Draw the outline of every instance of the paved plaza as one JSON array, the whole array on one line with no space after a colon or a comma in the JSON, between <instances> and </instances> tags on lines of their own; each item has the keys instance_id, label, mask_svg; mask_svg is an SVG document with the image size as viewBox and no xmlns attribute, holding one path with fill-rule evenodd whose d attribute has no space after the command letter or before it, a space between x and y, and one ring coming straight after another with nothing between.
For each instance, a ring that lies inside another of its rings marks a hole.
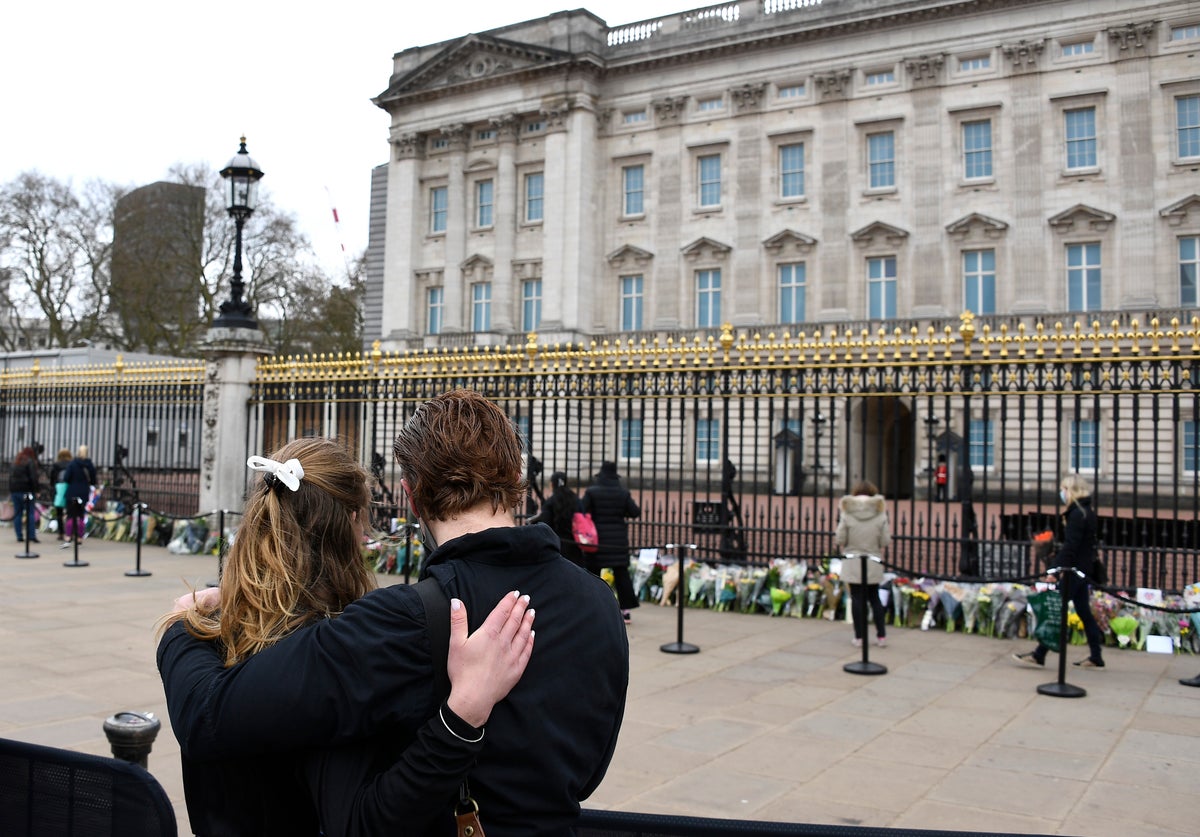
<instances>
[{"instance_id":1,"label":"paved plaza","mask_svg":"<svg viewBox=\"0 0 1200 837\"><path fill-rule=\"evenodd\" d=\"M685 639L702 650L694 655L665 655L659 647L677 638L676 610L645 606L634 612L629 706L614 762L589 807L670 814L784 821L1078 835L1179 835L1200 833L1200 690L1176 682L1200 672L1200 658L1108 650L1106 671L1070 671L1067 678L1089 692L1082 700L1038 696L1035 686L1054 679L1054 672L1018 667L1008 656L1029 644L934 631L894 630L889 647L871 652L890 671L868 678L844 673L841 666L857 658L848 625L816 620L686 610ZM121 710L152 711L165 722L148 764L176 806L181 834L189 834L178 756L154 662L154 625L176 596L217 576L214 556L175 556L158 547L143 547L142 564L153 575L127 578L136 558L134 545L88 541L79 552L90 567L63 567L71 555L44 541L40 559L16 560L17 544L0 561L0 736L107 755L103 719ZM1072 660L1087 653L1072 647Z\"/></svg>"}]
</instances>

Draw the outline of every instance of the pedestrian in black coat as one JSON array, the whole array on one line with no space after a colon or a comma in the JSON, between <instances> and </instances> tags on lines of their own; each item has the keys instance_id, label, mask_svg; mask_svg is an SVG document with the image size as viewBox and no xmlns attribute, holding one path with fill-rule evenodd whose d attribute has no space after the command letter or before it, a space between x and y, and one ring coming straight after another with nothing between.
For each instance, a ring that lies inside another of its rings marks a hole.
<instances>
[{"instance_id":1,"label":"pedestrian in black coat","mask_svg":"<svg viewBox=\"0 0 1200 837\"><path fill-rule=\"evenodd\" d=\"M590 513L597 530L598 550L587 557L588 569L598 576L602 568L608 567L612 570L619 604L627 624L631 621L630 610L639 606L629 573L630 553L627 520L640 517L640 508L626 488L622 487L615 463L606 461L595 476L593 484L587 489L582 501L583 512Z\"/></svg>"},{"instance_id":2,"label":"pedestrian in black coat","mask_svg":"<svg viewBox=\"0 0 1200 837\"><path fill-rule=\"evenodd\" d=\"M579 497L567 486L567 473L557 470L550 477L552 492L551 496L543 502L537 514L528 521L530 524L547 523L560 538L560 547L563 555L577 565L586 567L581 550L575 540L572 525L574 516L580 509Z\"/></svg>"}]
</instances>

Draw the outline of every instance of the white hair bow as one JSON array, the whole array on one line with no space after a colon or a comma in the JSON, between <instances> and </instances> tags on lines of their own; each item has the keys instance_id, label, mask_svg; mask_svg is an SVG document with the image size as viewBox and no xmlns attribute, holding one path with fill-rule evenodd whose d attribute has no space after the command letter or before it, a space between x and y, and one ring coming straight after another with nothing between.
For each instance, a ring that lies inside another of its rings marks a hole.
<instances>
[{"instance_id":1,"label":"white hair bow","mask_svg":"<svg viewBox=\"0 0 1200 837\"><path fill-rule=\"evenodd\" d=\"M297 491L304 474L304 470L300 462L294 458L282 463L265 457L255 456L250 456L247 461L247 465L251 470L266 472L268 478L273 477L280 481L293 492Z\"/></svg>"}]
</instances>

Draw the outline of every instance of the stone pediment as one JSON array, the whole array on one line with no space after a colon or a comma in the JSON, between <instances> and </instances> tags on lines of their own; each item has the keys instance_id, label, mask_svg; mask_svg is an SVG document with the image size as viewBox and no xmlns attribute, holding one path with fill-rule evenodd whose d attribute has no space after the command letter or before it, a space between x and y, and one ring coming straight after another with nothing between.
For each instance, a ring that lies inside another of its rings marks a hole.
<instances>
[{"instance_id":1,"label":"stone pediment","mask_svg":"<svg viewBox=\"0 0 1200 837\"><path fill-rule=\"evenodd\" d=\"M732 250L730 246L706 237L702 237L681 248L681 253L690 260L695 260L704 258L711 259L722 259Z\"/></svg>"},{"instance_id":2,"label":"stone pediment","mask_svg":"<svg viewBox=\"0 0 1200 837\"><path fill-rule=\"evenodd\" d=\"M374 100L377 105L414 93L436 90L554 64L570 59L570 54L561 51L473 33L457 40L428 61L392 81L388 88Z\"/></svg>"},{"instance_id":3,"label":"stone pediment","mask_svg":"<svg viewBox=\"0 0 1200 837\"><path fill-rule=\"evenodd\" d=\"M1179 226L1188 220L1189 213L1195 213L1200 218L1200 194L1192 194L1172 204L1160 211L1160 216L1166 219L1171 226Z\"/></svg>"},{"instance_id":4,"label":"stone pediment","mask_svg":"<svg viewBox=\"0 0 1200 837\"><path fill-rule=\"evenodd\" d=\"M475 253L460 263L459 267L464 278L468 281L476 282L481 281L490 281L493 271L493 260Z\"/></svg>"},{"instance_id":5,"label":"stone pediment","mask_svg":"<svg viewBox=\"0 0 1200 837\"><path fill-rule=\"evenodd\" d=\"M653 259L654 254L638 247L626 244L613 251L606 258L610 265L619 268L632 265L643 266Z\"/></svg>"},{"instance_id":6,"label":"stone pediment","mask_svg":"<svg viewBox=\"0 0 1200 837\"><path fill-rule=\"evenodd\" d=\"M865 247L870 246L881 239L890 246L899 246L909 237L909 233L902 229L879 221L875 221L851 234L851 238L857 245Z\"/></svg>"},{"instance_id":7,"label":"stone pediment","mask_svg":"<svg viewBox=\"0 0 1200 837\"><path fill-rule=\"evenodd\" d=\"M816 239L791 229L785 229L762 242L764 247L771 255L776 255L795 252L803 255L808 253L818 243Z\"/></svg>"},{"instance_id":8,"label":"stone pediment","mask_svg":"<svg viewBox=\"0 0 1200 837\"><path fill-rule=\"evenodd\" d=\"M1075 229L1077 225L1099 232L1104 232L1115 219L1116 215L1082 204L1078 204L1051 217L1047 222L1060 234L1069 232Z\"/></svg>"},{"instance_id":9,"label":"stone pediment","mask_svg":"<svg viewBox=\"0 0 1200 837\"><path fill-rule=\"evenodd\" d=\"M972 213L957 220L946 226L947 232L956 238L961 240L967 237L977 230L982 232L987 238L997 238L1007 230L1009 225L1005 222L980 213Z\"/></svg>"}]
</instances>

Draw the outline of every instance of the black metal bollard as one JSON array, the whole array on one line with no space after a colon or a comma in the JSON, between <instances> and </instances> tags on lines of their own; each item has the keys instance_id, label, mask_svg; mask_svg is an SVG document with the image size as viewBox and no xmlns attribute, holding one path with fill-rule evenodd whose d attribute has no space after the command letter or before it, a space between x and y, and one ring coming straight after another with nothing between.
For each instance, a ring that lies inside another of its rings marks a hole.
<instances>
[{"instance_id":1,"label":"black metal bollard","mask_svg":"<svg viewBox=\"0 0 1200 837\"><path fill-rule=\"evenodd\" d=\"M685 555L681 550L693 551L698 548L696 544L666 544L665 549L675 549L679 570L679 580L676 588L677 610L677 638L675 642L662 645L659 650L665 653L682 654L693 654L701 651L698 646L684 641L684 600L687 595L687 583L685 569Z\"/></svg>"},{"instance_id":2,"label":"black metal bollard","mask_svg":"<svg viewBox=\"0 0 1200 837\"><path fill-rule=\"evenodd\" d=\"M866 675L879 675L887 673L887 668L883 665L869 661L869 628L867 592L868 560L880 562L878 557L860 553L860 584L862 588L862 593L857 603L852 601L852 606L858 610L858 617L863 630L861 660L843 665L843 670L848 673ZM850 559L849 554L845 558Z\"/></svg>"},{"instance_id":3,"label":"black metal bollard","mask_svg":"<svg viewBox=\"0 0 1200 837\"><path fill-rule=\"evenodd\" d=\"M144 768L148 768L148 758L154 741L161 727L161 722L151 713L142 713L130 711L121 711L105 720L103 727L114 757L121 760L137 764Z\"/></svg>"},{"instance_id":4,"label":"black metal bollard","mask_svg":"<svg viewBox=\"0 0 1200 837\"><path fill-rule=\"evenodd\" d=\"M142 569L141 565L142 531L142 517L143 513L146 508L146 504L135 501L133 511L133 527L135 535L135 569L130 571L125 571L125 576L136 577L141 577L150 576L151 572Z\"/></svg>"},{"instance_id":5,"label":"black metal bollard","mask_svg":"<svg viewBox=\"0 0 1200 837\"><path fill-rule=\"evenodd\" d=\"M29 533L30 525L35 506L35 495L31 493L25 493L26 517L21 523L25 530L23 538L22 533L18 532L18 539L24 541L24 552L15 555L16 558L25 559L30 559L39 558L39 553L30 551L30 537ZM14 515L14 525L17 522Z\"/></svg>"},{"instance_id":6,"label":"black metal bollard","mask_svg":"<svg viewBox=\"0 0 1200 837\"><path fill-rule=\"evenodd\" d=\"M1071 586L1083 577L1082 573L1070 567L1061 567L1051 570L1060 577L1061 616L1059 634L1059 650L1058 679L1054 682L1039 685L1036 691L1041 695L1070 698L1086 697L1086 689L1066 682L1065 677L1066 654L1068 631L1067 626L1068 604L1071 600Z\"/></svg>"},{"instance_id":7,"label":"black metal bollard","mask_svg":"<svg viewBox=\"0 0 1200 837\"><path fill-rule=\"evenodd\" d=\"M85 502L80 498L72 498L77 516L72 516L74 533L71 541L63 545L73 547L73 560L69 562L64 562L63 567L84 567L89 566L89 562L79 560L79 550L80 542L83 536L84 522L86 517Z\"/></svg>"}]
</instances>

